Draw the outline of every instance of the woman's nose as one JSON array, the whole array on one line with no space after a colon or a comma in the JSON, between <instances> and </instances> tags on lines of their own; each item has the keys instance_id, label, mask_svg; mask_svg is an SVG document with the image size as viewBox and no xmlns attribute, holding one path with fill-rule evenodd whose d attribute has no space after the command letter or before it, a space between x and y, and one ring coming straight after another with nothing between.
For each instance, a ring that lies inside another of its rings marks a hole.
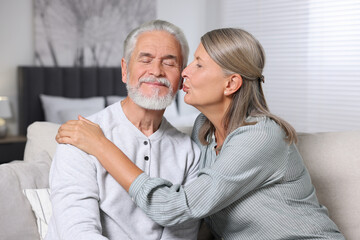
<instances>
[{"instance_id":1,"label":"woman's nose","mask_svg":"<svg viewBox=\"0 0 360 240\"><path fill-rule=\"evenodd\" d=\"M188 67L190 66L188 66L182 71L181 76L184 78L188 77Z\"/></svg>"}]
</instances>

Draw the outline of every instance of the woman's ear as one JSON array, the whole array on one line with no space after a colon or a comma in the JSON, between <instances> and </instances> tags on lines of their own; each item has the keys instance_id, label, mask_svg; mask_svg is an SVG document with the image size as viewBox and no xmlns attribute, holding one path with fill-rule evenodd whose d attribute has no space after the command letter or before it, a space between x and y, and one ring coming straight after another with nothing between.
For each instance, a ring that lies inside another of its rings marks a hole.
<instances>
[{"instance_id":1,"label":"woman's ear","mask_svg":"<svg viewBox=\"0 0 360 240\"><path fill-rule=\"evenodd\" d=\"M225 96L229 96L236 92L241 87L243 82L242 78L240 74L233 74L231 75L230 75L226 83L226 88L225 86L224 94Z\"/></svg>"},{"instance_id":2,"label":"woman's ear","mask_svg":"<svg viewBox=\"0 0 360 240\"><path fill-rule=\"evenodd\" d=\"M127 66L126 62L124 58L122 58L121 61L121 66L122 76L122 80L125 84L127 80Z\"/></svg>"}]
</instances>

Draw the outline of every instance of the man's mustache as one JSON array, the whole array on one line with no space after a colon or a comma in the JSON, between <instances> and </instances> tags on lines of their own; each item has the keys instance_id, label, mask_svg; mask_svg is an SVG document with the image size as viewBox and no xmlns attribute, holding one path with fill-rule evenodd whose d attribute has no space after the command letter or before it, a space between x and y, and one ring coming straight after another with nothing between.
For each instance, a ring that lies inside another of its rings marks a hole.
<instances>
[{"instance_id":1,"label":"man's mustache","mask_svg":"<svg viewBox=\"0 0 360 240\"><path fill-rule=\"evenodd\" d=\"M139 79L139 84L147 82L154 83L160 83L164 85L169 88L171 85L168 79L164 78L147 77L144 77Z\"/></svg>"}]
</instances>

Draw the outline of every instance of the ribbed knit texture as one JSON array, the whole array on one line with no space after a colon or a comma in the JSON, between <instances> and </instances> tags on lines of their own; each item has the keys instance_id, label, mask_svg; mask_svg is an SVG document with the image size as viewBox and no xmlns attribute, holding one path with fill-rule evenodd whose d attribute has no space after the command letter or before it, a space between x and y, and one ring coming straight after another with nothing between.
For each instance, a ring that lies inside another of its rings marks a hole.
<instances>
[{"instance_id":1,"label":"ribbed knit texture","mask_svg":"<svg viewBox=\"0 0 360 240\"><path fill-rule=\"evenodd\" d=\"M265 117L254 118L257 124L238 128L225 139L221 152L217 156L214 150L216 143L212 142L206 146L201 145L197 137L199 129L206 118L201 114L196 121L194 128L193 137L201 149L200 172L198 178L187 186L174 185L168 181L158 178L151 178L144 174L140 175L131 186L130 193L137 205L145 211L150 218L162 225L170 226L190 220L206 217L206 221L219 238L233 240L248 239L344 239L335 225L328 216L327 209L319 204L309 174L295 145L286 143L283 130L273 121Z\"/></svg>"}]
</instances>

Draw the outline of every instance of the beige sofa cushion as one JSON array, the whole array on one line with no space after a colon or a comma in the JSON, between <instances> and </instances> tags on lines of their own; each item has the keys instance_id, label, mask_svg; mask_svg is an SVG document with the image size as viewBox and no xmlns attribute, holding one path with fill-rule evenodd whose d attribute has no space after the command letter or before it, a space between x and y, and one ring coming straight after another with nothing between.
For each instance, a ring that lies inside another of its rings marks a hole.
<instances>
[{"instance_id":1,"label":"beige sofa cushion","mask_svg":"<svg viewBox=\"0 0 360 240\"><path fill-rule=\"evenodd\" d=\"M0 211L1 215L0 220L0 239L14 240L27 239L39 239L39 234L37 230L36 218L29 202L23 193L23 189L40 189L49 187L48 179L51 162L52 157L56 149L56 143L55 138L59 125L46 122L36 122L28 127L27 141L24 156L24 161L14 161L10 163L0 165Z\"/></svg>"},{"instance_id":2,"label":"beige sofa cushion","mask_svg":"<svg viewBox=\"0 0 360 240\"><path fill-rule=\"evenodd\" d=\"M360 199L360 131L352 132L321 133L311 134L299 134L299 139L298 148L310 173L314 185L316 189L319 201L328 208L330 216L338 226L340 230L345 236L347 240L356 240L360 239L360 209L359 205Z\"/></svg>"},{"instance_id":3,"label":"beige sofa cushion","mask_svg":"<svg viewBox=\"0 0 360 240\"><path fill-rule=\"evenodd\" d=\"M51 158L52 158L56 150L57 143L55 139L58 129L61 126L58 124L47 122L34 122L28 127L27 132L27 142L25 147L24 158L24 162L29 162L36 161L39 154L44 151L48 153Z\"/></svg>"},{"instance_id":4,"label":"beige sofa cushion","mask_svg":"<svg viewBox=\"0 0 360 240\"><path fill-rule=\"evenodd\" d=\"M33 162L14 161L10 163L0 165L0 211L1 215L0 220L0 239L12 240L29 239L39 239L39 235L37 230L36 219L29 202L22 191L23 189L46 188L48 187L48 177L51 161L50 157L46 152L42 152L37 156L37 160Z\"/></svg>"},{"instance_id":5,"label":"beige sofa cushion","mask_svg":"<svg viewBox=\"0 0 360 240\"><path fill-rule=\"evenodd\" d=\"M350 132L304 134L300 133L298 145L299 150L309 171L320 202L328 208L330 216L339 227L340 231L344 234L347 240L360 240L360 211L358 205L360 197L360 131ZM29 203L23 193L22 189L48 188L48 175L52 157L56 148L56 142L54 138L58 129L59 125L46 122L38 122L29 126L25 154L26 162L17 161L7 164L0 165L0 211L2 215L0 219L0 239L16 240L21 239L39 239L36 223L36 219ZM180 128L183 132L190 134L192 128Z\"/></svg>"}]
</instances>

